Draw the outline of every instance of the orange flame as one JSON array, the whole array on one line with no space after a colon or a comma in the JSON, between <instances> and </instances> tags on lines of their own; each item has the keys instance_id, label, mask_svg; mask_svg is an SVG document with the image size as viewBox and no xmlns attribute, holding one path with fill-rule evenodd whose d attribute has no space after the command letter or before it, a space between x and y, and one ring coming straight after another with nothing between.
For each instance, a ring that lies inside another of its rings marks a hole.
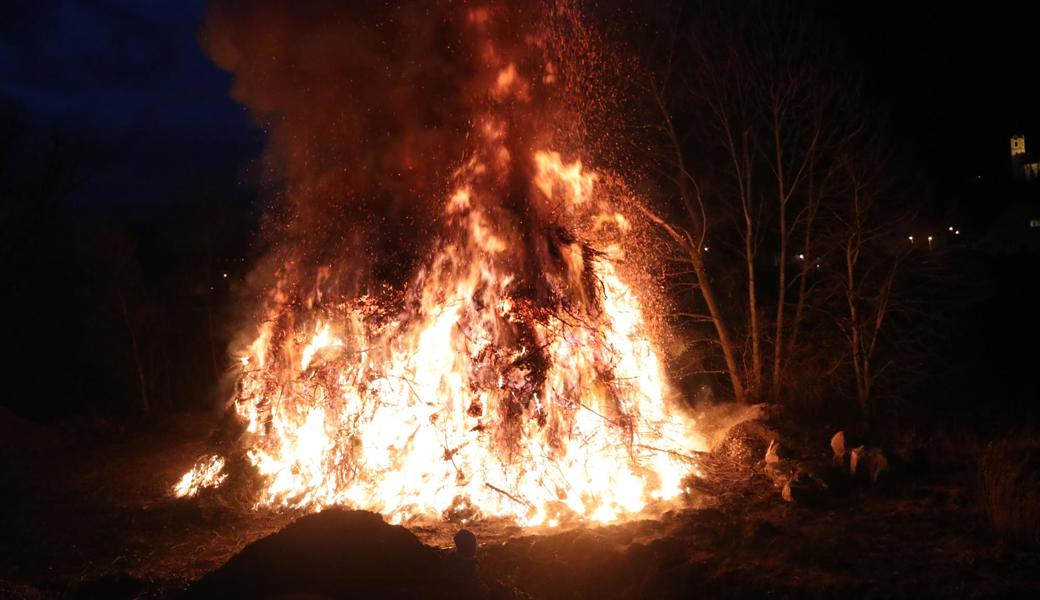
<instances>
[{"instance_id":1,"label":"orange flame","mask_svg":"<svg viewBox=\"0 0 1040 600\"><path fill-rule=\"evenodd\" d=\"M219 486L228 477L224 471L225 461L222 457L211 455L202 458L186 473L182 477L173 489L174 495L178 497L195 496L201 489Z\"/></svg>"},{"instance_id":2,"label":"orange flame","mask_svg":"<svg viewBox=\"0 0 1040 600\"><path fill-rule=\"evenodd\" d=\"M261 504L315 508L341 504L381 511L397 522L421 516L439 517L468 506L484 516L508 516L525 525L554 525L573 516L604 523L641 512L651 501L676 498L692 465L682 455L704 446L689 420L667 408L667 386L636 295L618 274L619 246L591 260L603 310L567 318L550 314L535 322L532 346L540 347L548 365L540 386L531 390L534 348L509 342L513 323L530 319L510 295L514 277L501 271L492 258L508 248L462 188L446 203L467 232L465 245L447 245L415 281L417 311L380 324L370 325L369 304L359 303L317 320L301 338L291 335L276 343L268 320L240 359L243 369L234 407L252 437L247 457L267 482ZM564 165L555 152L536 154L538 188L563 195L570 206L579 206L592 196L595 178L577 163ZM208 473L223 467L207 458L178 484L178 495L191 495L214 480ZM578 243L572 243L564 256L569 275L579 281L589 261ZM621 213L592 214L592 222L629 223Z\"/></svg>"},{"instance_id":3,"label":"orange flame","mask_svg":"<svg viewBox=\"0 0 1040 600\"><path fill-rule=\"evenodd\" d=\"M395 523L417 518L508 517L525 526L554 526L567 521L616 522L683 494L682 481L695 467L689 454L706 447L692 420L670 407L670 393L640 298L623 273L633 221L602 184L606 178L548 148L524 155L509 143L509 121L490 114L473 120L477 150L461 165L443 207L449 233L403 290L403 302L391 305L369 295L338 303L315 296L296 303L282 290L295 289L291 273L269 293L265 316L250 343L240 349L238 386L231 406L246 428L245 457L264 481L258 505L314 509L342 504L381 512ZM552 267L534 275L550 300L534 302L520 257L531 233L502 220L501 193L508 171L530 160L529 193L552 207L549 218L568 232L544 242ZM505 108L504 97L526 103L537 80L552 86L557 69L549 64L544 78L524 79L513 62L494 63L487 96ZM205 457L177 484L175 494L189 497L225 478L223 458ZM482 27L488 13L473 10L471 23Z\"/></svg>"}]
</instances>

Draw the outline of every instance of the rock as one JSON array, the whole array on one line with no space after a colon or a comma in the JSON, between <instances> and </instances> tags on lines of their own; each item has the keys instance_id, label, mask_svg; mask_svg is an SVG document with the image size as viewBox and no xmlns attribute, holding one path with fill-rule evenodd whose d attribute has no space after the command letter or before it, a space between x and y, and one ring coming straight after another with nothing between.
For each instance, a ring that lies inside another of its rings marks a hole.
<instances>
[{"instance_id":1,"label":"rock","mask_svg":"<svg viewBox=\"0 0 1040 600\"><path fill-rule=\"evenodd\" d=\"M766 464L763 473L770 481L773 486L781 490L795 475L801 471L800 465L797 462L781 460L780 462Z\"/></svg>"},{"instance_id":2,"label":"rock","mask_svg":"<svg viewBox=\"0 0 1040 600\"><path fill-rule=\"evenodd\" d=\"M840 467L843 465L846 452L845 437L844 431L838 431L831 439L830 443L833 453L833 457L832 459L835 465Z\"/></svg>"},{"instance_id":3,"label":"rock","mask_svg":"<svg viewBox=\"0 0 1040 600\"><path fill-rule=\"evenodd\" d=\"M782 491L782 498L786 501L809 506L822 504L830 494L827 484L814 474L803 471L797 474L786 483Z\"/></svg>"},{"instance_id":4,"label":"rock","mask_svg":"<svg viewBox=\"0 0 1040 600\"><path fill-rule=\"evenodd\" d=\"M859 477L864 479L868 479L875 484L882 473L889 470L889 464L886 456L882 450L878 448L867 448L864 446L860 446L852 450L850 458L850 473L852 477Z\"/></svg>"},{"instance_id":5,"label":"rock","mask_svg":"<svg viewBox=\"0 0 1040 600\"><path fill-rule=\"evenodd\" d=\"M458 580L463 575L446 568L437 550L423 544L407 529L385 523L380 515L371 512L331 509L301 518L280 531L247 546L220 568L205 576L188 590L188 598L272 597L291 595L316 595L332 597L429 598L467 597L476 595L463 592L473 582ZM460 551L475 552L476 540L462 536Z\"/></svg>"},{"instance_id":6,"label":"rock","mask_svg":"<svg viewBox=\"0 0 1040 600\"><path fill-rule=\"evenodd\" d=\"M882 450L878 448L871 448L868 452L866 458L867 467L871 482L876 483L881 473L889 470L889 464L886 456Z\"/></svg>"},{"instance_id":7,"label":"rock","mask_svg":"<svg viewBox=\"0 0 1040 600\"><path fill-rule=\"evenodd\" d=\"M771 440L767 449L764 459L766 464L775 464L780 462L779 451L779 444L775 440Z\"/></svg>"},{"instance_id":8,"label":"rock","mask_svg":"<svg viewBox=\"0 0 1040 600\"><path fill-rule=\"evenodd\" d=\"M477 546L477 538L470 530L462 529L453 538L456 548L455 552L447 557L445 561L445 574L448 580L452 585L455 598L479 598L486 595L486 590L480 579L478 562L476 558Z\"/></svg>"},{"instance_id":9,"label":"rock","mask_svg":"<svg viewBox=\"0 0 1040 600\"><path fill-rule=\"evenodd\" d=\"M477 547L477 543L476 536L470 531L462 528L453 538L456 548L456 553L461 556L470 559L475 558Z\"/></svg>"},{"instance_id":10,"label":"rock","mask_svg":"<svg viewBox=\"0 0 1040 600\"><path fill-rule=\"evenodd\" d=\"M866 452L865 447L862 445L855 448L850 451L850 475L854 477L856 476L860 465Z\"/></svg>"}]
</instances>

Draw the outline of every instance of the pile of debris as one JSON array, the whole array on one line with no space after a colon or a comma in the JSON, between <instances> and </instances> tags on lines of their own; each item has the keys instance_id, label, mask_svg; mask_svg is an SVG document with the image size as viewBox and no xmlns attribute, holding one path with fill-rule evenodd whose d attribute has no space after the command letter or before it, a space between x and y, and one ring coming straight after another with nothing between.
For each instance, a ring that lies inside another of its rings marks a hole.
<instances>
[{"instance_id":1,"label":"pile of debris","mask_svg":"<svg viewBox=\"0 0 1040 600\"><path fill-rule=\"evenodd\" d=\"M828 460L824 439L805 431L784 427L784 421L772 407L762 405L749 413L749 418L733 425L720 436L709 453L698 457L701 473L689 482L698 491L719 498L752 493L746 490L756 487L756 481L765 480L785 501L806 505L826 504L855 487L870 487L878 484L890 470L888 458L882 449L865 445L849 447L845 431L838 431L830 439L831 452Z\"/></svg>"},{"instance_id":2,"label":"pile of debris","mask_svg":"<svg viewBox=\"0 0 1040 600\"><path fill-rule=\"evenodd\" d=\"M464 529L455 536L455 552L442 551L425 545L404 527L387 524L380 515L371 512L329 509L322 512L304 516L278 532L248 545L224 565L196 582L185 595L190 598L277 597L481 598L487 595L480 581L475 558L477 547L476 536Z\"/></svg>"}]
</instances>

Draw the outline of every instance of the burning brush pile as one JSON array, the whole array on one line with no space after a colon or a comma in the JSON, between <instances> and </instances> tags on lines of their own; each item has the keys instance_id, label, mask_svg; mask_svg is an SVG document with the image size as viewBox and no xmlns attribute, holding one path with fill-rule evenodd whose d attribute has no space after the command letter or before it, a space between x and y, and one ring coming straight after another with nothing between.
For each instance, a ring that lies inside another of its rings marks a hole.
<instances>
[{"instance_id":1,"label":"burning brush pile","mask_svg":"<svg viewBox=\"0 0 1040 600\"><path fill-rule=\"evenodd\" d=\"M377 511L389 520L507 518L526 526L625 520L683 496L683 479L695 469L692 453L705 448L691 421L674 406L657 341L662 325L646 308L662 304L646 269L652 262L638 201L617 176L589 169L582 163L584 81L593 58L573 55L585 34L573 12L557 7L536 16L505 7L422 4L328 22L320 4L294 11L279 4L230 3L213 6L203 35L213 59L236 75L233 96L248 105L272 136L265 163L280 194L265 230L275 247L254 278L259 304L235 352L237 380L229 409L242 429L234 450L203 456L173 488L179 497L226 484L233 464L245 463L261 483L255 505L317 510L336 505Z\"/></svg>"}]
</instances>

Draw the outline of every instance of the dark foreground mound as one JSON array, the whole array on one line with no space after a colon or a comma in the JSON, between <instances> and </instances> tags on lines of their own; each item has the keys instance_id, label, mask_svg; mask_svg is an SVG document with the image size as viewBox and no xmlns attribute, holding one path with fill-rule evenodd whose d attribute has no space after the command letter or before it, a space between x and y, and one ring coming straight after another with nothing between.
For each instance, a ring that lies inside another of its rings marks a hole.
<instances>
[{"instance_id":1,"label":"dark foreground mound","mask_svg":"<svg viewBox=\"0 0 1040 600\"><path fill-rule=\"evenodd\" d=\"M188 598L228 598L232 597L275 598L313 596L341 598L440 598L468 596L471 584L451 563L454 557L443 557L434 549L424 545L407 529L385 523L380 515L369 512L332 509L303 517L279 532L250 544L220 568L199 580L187 593Z\"/></svg>"}]
</instances>

